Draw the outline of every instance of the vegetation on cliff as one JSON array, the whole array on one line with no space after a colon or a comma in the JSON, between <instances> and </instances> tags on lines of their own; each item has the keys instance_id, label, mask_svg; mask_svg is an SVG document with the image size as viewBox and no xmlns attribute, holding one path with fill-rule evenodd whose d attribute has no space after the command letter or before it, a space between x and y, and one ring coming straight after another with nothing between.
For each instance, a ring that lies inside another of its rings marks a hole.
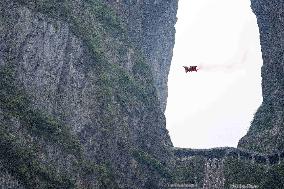
<instances>
[{"instance_id":1,"label":"vegetation on cliff","mask_svg":"<svg viewBox=\"0 0 284 189\"><path fill-rule=\"evenodd\" d=\"M90 174L99 174L98 181L101 188L107 188L110 186L116 186L109 169L106 165L102 164L102 165L93 164L85 160L83 156L83 148L76 136L72 134L69 128L51 116L43 113L39 110L34 110L28 96L23 89L16 85L14 65L6 65L0 67L0 106L3 112L2 113L3 119L0 126L0 145L1 153L0 160L6 170L23 184L27 188L75 188L75 178L72 178L71 175L61 173L61 175L56 174L56 168L42 163L39 158L42 148L36 141L43 139L47 143L61 148L64 153L74 155L78 162L76 166L77 171L84 177ZM13 132L13 125L9 124L9 119L17 119L25 127L20 130L27 130L26 137L32 136L34 139L27 143L22 143L24 142L18 131Z\"/></svg>"},{"instance_id":2,"label":"vegetation on cliff","mask_svg":"<svg viewBox=\"0 0 284 189\"><path fill-rule=\"evenodd\" d=\"M66 175L57 175L54 167L48 166L43 165L38 159L38 153L39 148L36 148L35 145L23 146L22 141L17 138L17 136L9 132L9 125L0 125L0 147L1 151L0 159L3 166L9 173L17 179L27 188L34 188L32 189L41 188L74 188L74 180L72 180Z\"/></svg>"},{"instance_id":3,"label":"vegetation on cliff","mask_svg":"<svg viewBox=\"0 0 284 189\"><path fill-rule=\"evenodd\" d=\"M180 183L197 184L198 186L202 186L205 176L205 172L204 174L206 160L204 157L200 156L196 156L191 159L192 160L182 161L177 161L173 171L174 177L174 182L176 183Z\"/></svg>"},{"instance_id":4,"label":"vegetation on cliff","mask_svg":"<svg viewBox=\"0 0 284 189\"><path fill-rule=\"evenodd\" d=\"M145 165L149 167L149 169L152 169L152 171L157 172L163 177L167 179L167 180L171 180L173 176L169 168L165 165L164 165L158 160L149 154L140 150L133 150L132 155L133 153L134 158L140 163Z\"/></svg>"},{"instance_id":5,"label":"vegetation on cliff","mask_svg":"<svg viewBox=\"0 0 284 189\"><path fill-rule=\"evenodd\" d=\"M284 172L284 165L283 163L270 166L268 166L264 164L257 164L242 160L235 159L231 158L226 159L226 160L224 164L225 184L225 188L230 188L230 185L235 184L247 185L248 184L255 185L262 189L282 189L284 186L283 178Z\"/></svg>"},{"instance_id":6,"label":"vegetation on cliff","mask_svg":"<svg viewBox=\"0 0 284 189\"><path fill-rule=\"evenodd\" d=\"M106 6L102 1L98 0L89 0L80 2L80 3L74 0L29 0L26 1L22 0L13 0L24 6L26 6L34 11L42 13L50 17L68 22L69 26L72 30L74 34L84 41L85 45L87 45L89 49L93 54L93 58L99 62L111 57L107 54L110 49L113 53L117 54L123 50L119 49L122 47L120 40L125 39L125 31L123 28L119 19L116 15L113 10ZM126 46L125 42L123 45Z\"/></svg>"},{"instance_id":7,"label":"vegetation on cliff","mask_svg":"<svg viewBox=\"0 0 284 189\"><path fill-rule=\"evenodd\" d=\"M85 146L69 125L64 124L60 117L46 112L39 108L35 108L30 96L18 79L17 67L20 60L11 52L7 52L16 46L12 38L5 54L6 58L0 69L0 106L4 116L7 121L15 119L23 127L21 132L9 130L16 127L1 122L0 138L1 154L8 154L8 156L0 156L0 161L10 165L4 168L27 188L73 188L92 179L96 178L96 184L101 188L119 188L115 180L116 174L111 164L106 160L96 162L85 157ZM148 115L160 119L153 114L158 112L159 103L157 97L150 68L143 57L126 39L126 32L115 13L101 1L97 0L80 1L40 0L13 0L16 5L26 7L36 14L40 13L52 19L67 22L71 30L82 42L91 60L83 65L85 73L95 72L95 77L90 78L97 88L93 92L96 103L96 122L102 125L101 130L105 140L100 142L107 148L110 143L114 126L122 128L125 136L129 137L131 127L127 121L119 119L132 110L136 110L138 115L142 110L152 112ZM152 153L151 149L147 150L144 140L135 147L149 151L145 153L131 154L131 143L125 139L119 143L128 148L126 152L138 160L139 164L148 165L151 173L168 177L167 168ZM61 151L63 157L70 155L74 157L72 170L62 171L53 165L47 165L42 162L48 155L48 147ZM3 11L0 18L5 30L1 30L2 34L13 29L16 19L9 20ZM123 67L129 48L133 48L132 68L128 70ZM161 151L166 151L166 147L161 145ZM142 117L147 121L151 121L147 116ZM25 137L19 136L23 133L27 134ZM16 145L24 141L23 146ZM86 185L90 189L93 185ZM56 30L56 21L54 25Z\"/></svg>"},{"instance_id":8,"label":"vegetation on cliff","mask_svg":"<svg viewBox=\"0 0 284 189\"><path fill-rule=\"evenodd\" d=\"M16 86L15 76L15 72L12 65L8 65L4 66L1 66L0 73L1 76L0 81L1 90L0 88L0 104L2 109L7 116L11 116L17 118L26 128L31 135L42 138L46 141L56 144L62 147L62 149L68 153L72 154L77 157L82 157L82 151L78 139L70 133L69 128L64 125L62 125L55 119L50 116L43 113L39 110L32 109L31 103L27 94L25 94L24 90Z\"/></svg>"}]
</instances>

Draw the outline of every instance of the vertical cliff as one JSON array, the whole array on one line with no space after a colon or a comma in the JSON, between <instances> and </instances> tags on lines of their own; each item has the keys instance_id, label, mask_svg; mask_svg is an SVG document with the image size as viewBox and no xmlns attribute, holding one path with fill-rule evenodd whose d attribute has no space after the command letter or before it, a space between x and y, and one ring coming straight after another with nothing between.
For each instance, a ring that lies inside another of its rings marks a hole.
<instances>
[{"instance_id":1,"label":"vertical cliff","mask_svg":"<svg viewBox=\"0 0 284 189\"><path fill-rule=\"evenodd\" d=\"M124 1L74 0L69 1L49 0L1 0L0 11L0 141L1 188L8 184L16 188L155 188L171 175L167 167L171 166L172 154L169 149L172 145L165 124L164 112L167 94L166 83L174 40L177 4L177 0L157 1L138 1L128 0Z\"/></svg>"},{"instance_id":2,"label":"vertical cliff","mask_svg":"<svg viewBox=\"0 0 284 189\"><path fill-rule=\"evenodd\" d=\"M257 0L251 0L251 6L253 11L256 15L260 33L260 40L262 53L263 63L261 75L262 77L262 84L263 102L257 111L251 124L251 126L246 136L241 139L238 146L244 148L267 153L284 150L284 71L284 15L283 2L274 0L273 1Z\"/></svg>"},{"instance_id":3,"label":"vertical cliff","mask_svg":"<svg viewBox=\"0 0 284 189\"><path fill-rule=\"evenodd\" d=\"M160 101L162 111L165 111L167 96L167 82L173 50L175 33L175 29L173 26L176 22L177 7L178 1L176 0L144 0L146 1L138 0L127 1L115 0L110 0L106 2L111 5L117 12L127 25L128 36L133 43L135 47L147 57L147 64L150 65L154 81L154 85L157 90L157 94Z\"/></svg>"},{"instance_id":4,"label":"vertical cliff","mask_svg":"<svg viewBox=\"0 0 284 189\"><path fill-rule=\"evenodd\" d=\"M251 5L253 11L256 15L260 33L260 40L262 53L263 63L261 75L262 77L262 83L263 103L256 112L247 135L242 138L239 142L238 147L245 148L256 152L271 153L275 152L279 156L275 158L282 160L278 165L262 167L258 166L235 164L234 166L230 166L228 177L232 180L238 181L238 184L248 182L253 183L260 186L260 188L284 188L283 178L283 160L284 140L284 134L283 130L284 126L284 49L283 45L284 37L284 16L283 1L272 0L274 1L252 0ZM239 178L234 175L240 175ZM273 155L268 156L273 157Z\"/></svg>"}]
</instances>

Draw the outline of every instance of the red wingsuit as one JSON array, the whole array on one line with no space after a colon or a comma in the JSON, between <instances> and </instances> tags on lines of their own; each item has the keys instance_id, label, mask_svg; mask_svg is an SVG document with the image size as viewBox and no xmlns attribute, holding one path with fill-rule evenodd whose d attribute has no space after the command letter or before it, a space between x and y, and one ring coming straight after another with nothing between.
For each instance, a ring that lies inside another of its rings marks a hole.
<instances>
[{"instance_id":1,"label":"red wingsuit","mask_svg":"<svg viewBox=\"0 0 284 189\"><path fill-rule=\"evenodd\" d=\"M197 66L193 66L187 67L188 66L183 66L185 69L186 74L188 72L196 71L197 73L198 68L197 70Z\"/></svg>"}]
</instances>

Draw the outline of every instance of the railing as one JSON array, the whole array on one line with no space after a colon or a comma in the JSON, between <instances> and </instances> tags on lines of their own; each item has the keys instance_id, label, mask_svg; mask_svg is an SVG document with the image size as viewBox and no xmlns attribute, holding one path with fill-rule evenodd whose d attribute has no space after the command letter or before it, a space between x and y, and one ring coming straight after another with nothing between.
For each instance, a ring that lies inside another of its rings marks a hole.
<instances>
[{"instance_id":1,"label":"railing","mask_svg":"<svg viewBox=\"0 0 284 189\"><path fill-rule=\"evenodd\" d=\"M173 151L178 160L184 161L189 160L193 157L196 156L201 156L210 159L216 158L217 159L224 159L229 157L233 157L240 160L247 160L252 162L253 163L271 165L276 164L280 164L282 160L284 157L284 152L278 152L270 154L259 153L251 151L244 149L228 147L219 148L205 149L190 149L173 147Z\"/></svg>"},{"instance_id":2,"label":"railing","mask_svg":"<svg viewBox=\"0 0 284 189\"><path fill-rule=\"evenodd\" d=\"M188 184L174 183L175 184L170 184L162 186L161 188L166 189L198 189L197 185L195 184Z\"/></svg>"},{"instance_id":3,"label":"railing","mask_svg":"<svg viewBox=\"0 0 284 189\"><path fill-rule=\"evenodd\" d=\"M194 189L198 187L194 184L170 184L166 187L170 189L171 188L194 188Z\"/></svg>"}]
</instances>

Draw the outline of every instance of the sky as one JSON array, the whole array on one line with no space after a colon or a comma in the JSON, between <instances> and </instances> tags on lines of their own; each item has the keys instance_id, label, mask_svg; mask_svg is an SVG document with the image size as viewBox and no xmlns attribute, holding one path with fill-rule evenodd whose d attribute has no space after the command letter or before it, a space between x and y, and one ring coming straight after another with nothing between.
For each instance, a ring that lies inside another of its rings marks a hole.
<instances>
[{"instance_id":1,"label":"sky","mask_svg":"<svg viewBox=\"0 0 284 189\"><path fill-rule=\"evenodd\" d=\"M168 80L168 98L166 111L167 127L173 143L175 147L199 148L226 147L224 146L236 147L240 138L245 135L248 130L254 114L262 102L261 81L261 70L262 62L258 28L256 18L251 9L249 0L179 0L178 19L176 26L176 38L173 57ZM196 72L185 73L183 66L189 66L194 64L201 69Z\"/></svg>"}]
</instances>

